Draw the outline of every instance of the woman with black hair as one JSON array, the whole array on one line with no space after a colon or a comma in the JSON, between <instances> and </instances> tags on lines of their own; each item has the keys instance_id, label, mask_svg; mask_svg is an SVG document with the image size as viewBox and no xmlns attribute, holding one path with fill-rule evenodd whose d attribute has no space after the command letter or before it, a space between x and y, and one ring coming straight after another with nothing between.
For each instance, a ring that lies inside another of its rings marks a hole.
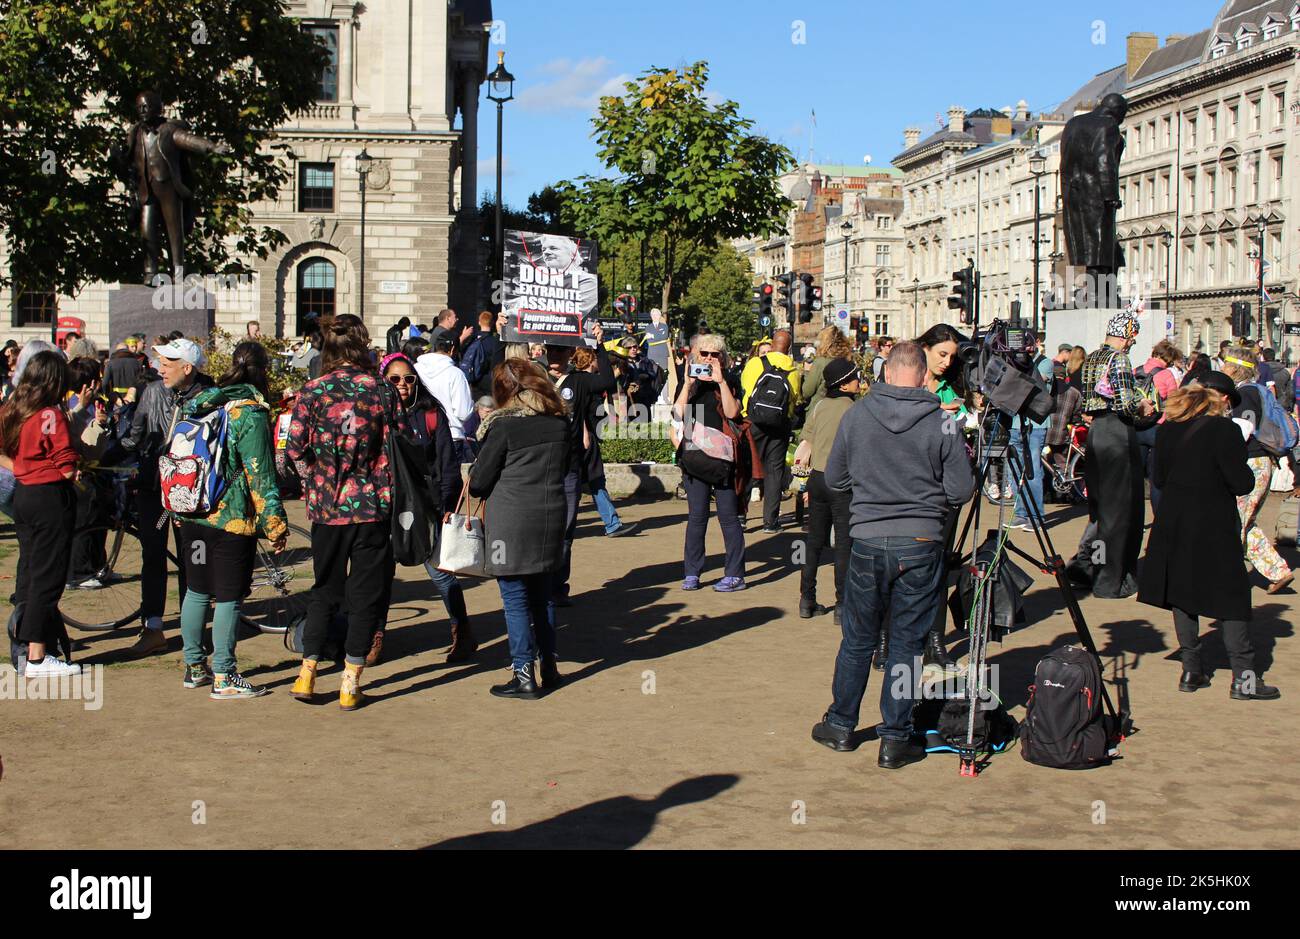
<instances>
[{"instance_id":1,"label":"woman with black hair","mask_svg":"<svg viewBox=\"0 0 1300 939\"><path fill-rule=\"evenodd\" d=\"M453 511L461 486L460 465L447 417L440 403L429 393L415 372L413 362L404 352L386 355L380 365L381 374L397 393L407 431L424 449L436 488L434 495L441 515ZM433 561L426 561L424 566L443 601L450 621L452 643L446 662L455 663L470 660L477 648L467 612L463 588L453 573L440 570ZM385 632L382 626L375 636L367 662L368 666L377 664Z\"/></svg>"},{"instance_id":2,"label":"woman with black hair","mask_svg":"<svg viewBox=\"0 0 1300 939\"><path fill-rule=\"evenodd\" d=\"M386 576L391 569L391 474L385 453L386 417L381 379L374 367L369 334L362 320L350 313L322 320L323 339L319 378L306 382L294 407L286 448L287 455L299 468L308 517L312 523L312 549L315 580L309 599L303 640L304 658L290 694L299 700L312 701L318 663L326 644L330 622L346 600L348 627L345 643L345 665L339 699L340 710L353 711L364 703L359 684L374 634L385 617Z\"/></svg>"},{"instance_id":3,"label":"woman with black hair","mask_svg":"<svg viewBox=\"0 0 1300 939\"><path fill-rule=\"evenodd\" d=\"M230 369L211 386L185 403L182 416L195 421L224 409L227 423L223 476L227 485L216 507L207 515L181 518L180 533L187 588L182 601L180 621L185 663L183 686L190 689L212 684L211 700L234 700L261 697L268 689L252 686L238 671L235 656L236 634L241 602L250 590L258 532L265 534L277 554L284 550L288 535L287 518L278 492L267 402L269 358L264 345L248 339L234 347ZM216 602L212 620L213 657L210 669L202 642L210 604Z\"/></svg>"},{"instance_id":4,"label":"woman with black hair","mask_svg":"<svg viewBox=\"0 0 1300 939\"><path fill-rule=\"evenodd\" d=\"M58 351L41 351L28 361L13 393L0 410L0 464L14 474L13 512L20 552L15 587L15 606L23 605L23 614L17 626L17 640L28 643L26 677L57 677L79 673L81 668L48 655L48 646L56 646L63 633L58 604L64 590L69 563L77 499L72 482L78 462L63 401L67 383L67 362Z\"/></svg>"}]
</instances>

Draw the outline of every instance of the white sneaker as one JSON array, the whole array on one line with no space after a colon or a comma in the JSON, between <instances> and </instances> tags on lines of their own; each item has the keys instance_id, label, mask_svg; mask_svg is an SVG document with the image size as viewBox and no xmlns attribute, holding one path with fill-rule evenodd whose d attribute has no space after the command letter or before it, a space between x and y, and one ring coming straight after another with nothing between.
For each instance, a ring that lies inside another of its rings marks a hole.
<instances>
[{"instance_id":1,"label":"white sneaker","mask_svg":"<svg viewBox=\"0 0 1300 939\"><path fill-rule=\"evenodd\" d=\"M999 502L1002 498L1002 492L999 486L989 483L985 487L986 496L993 502Z\"/></svg>"},{"instance_id":2,"label":"white sneaker","mask_svg":"<svg viewBox=\"0 0 1300 939\"><path fill-rule=\"evenodd\" d=\"M761 501L762 497L761 490L755 489L751 491L750 504Z\"/></svg>"},{"instance_id":3,"label":"white sneaker","mask_svg":"<svg viewBox=\"0 0 1300 939\"><path fill-rule=\"evenodd\" d=\"M42 662L28 662L24 673L27 678L42 677L57 677L68 676L81 673L81 666L73 664L69 664L60 659L47 654Z\"/></svg>"},{"instance_id":4,"label":"white sneaker","mask_svg":"<svg viewBox=\"0 0 1300 939\"><path fill-rule=\"evenodd\" d=\"M94 577L90 577L80 582L76 585L78 589L89 590L96 590L101 589L105 586L102 581Z\"/></svg>"}]
</instances>

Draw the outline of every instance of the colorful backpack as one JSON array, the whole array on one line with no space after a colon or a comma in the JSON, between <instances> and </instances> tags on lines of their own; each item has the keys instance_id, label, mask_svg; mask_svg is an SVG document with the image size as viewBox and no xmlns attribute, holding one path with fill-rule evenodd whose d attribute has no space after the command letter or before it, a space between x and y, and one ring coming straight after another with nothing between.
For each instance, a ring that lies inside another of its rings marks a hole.
<instances>
[{"instance_id":1,"label":"colorful backpack","mask_svg":"<svg viewBox=\"0 0 1300 939\"><path fill-rule=\"evenodd\" d=\"M167 451L158 459L162 504L166 510L177 515L206 516L215 511L226 489L225 464L229 420L227 408L221 407L203 416L183 419L175 424Z\"/></svg>"}]
</instances>

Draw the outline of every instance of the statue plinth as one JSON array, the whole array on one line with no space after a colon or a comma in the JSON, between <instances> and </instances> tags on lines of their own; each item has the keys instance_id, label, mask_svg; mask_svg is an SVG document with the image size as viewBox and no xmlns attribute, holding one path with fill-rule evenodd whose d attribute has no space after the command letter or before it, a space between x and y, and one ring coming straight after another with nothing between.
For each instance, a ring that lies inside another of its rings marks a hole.
<instances>
[{"instance_id":1,"label":"statue plinth","mask_svg":"<svg viewBox=\"0 0 1300 939\"><path fill-rule=\"evenodd\" d=\"M203 338L209 336L215 325L216 297L198 284L188 286L167 284L157 287L125 284L109 291L109 345L114 346L134 334L143 334L150 345L156 336L180 330L188 337Z\"/></svg>"}]
</instances>

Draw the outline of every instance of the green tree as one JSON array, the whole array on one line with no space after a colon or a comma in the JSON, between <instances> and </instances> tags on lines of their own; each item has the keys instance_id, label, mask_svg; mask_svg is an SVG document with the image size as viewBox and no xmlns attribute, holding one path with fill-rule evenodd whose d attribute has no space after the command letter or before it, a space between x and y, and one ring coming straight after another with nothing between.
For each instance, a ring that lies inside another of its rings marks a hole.
<instances>
[{"instance_id":1,"label":"green tree","mask_svg":"<svg viewBox=\"0 0 1300 939\"><path fill-rule=\"evenodd\" d=\"M238 257L263 257L287 240L277 229L255 225L248 205L274 196L290 177L283 144L264 146L278 124L315 101L325 51L288 16L280 0L0 0L0 166L0 229L10 253L8 270L0 271L0 283L73 294L86 282L137 279L144 251L135 235L138 209L108 157L135 119L132 102L140 90L152 88L162 96L169 115L183 118L195 133L230 145L232 154L192 159L196 225L186 241L187 268L199 272L240 272Z\"/></svg>"},{"instance_id":2,"label":"green tree","mask_svg":"<svg viewBox=\"0 0 1300 939\"><path fill-rule=\"evenodd\" d=\"M732 353L745 349L760 336L760 329L751 308L752 298L752 274L748 262L730 244L720 243L701 271L691 282L682 299L681 308L683 330L689 335L705 324L710 331L723 335Z\"/></svg>"},{"instance_id":3,"label":"green tree","mask_svg":"<svg viewBox=\"0 0 1300 939\"><path fill-rule=\"evenodd\" d=\"M556 185L564 201L563 218L577 230L604 243L653 238L660 247L657 260L662 288L658 306L667 311L685 286L685 272L699 269L720 240L767 234L782 228L789 203L778 187L777 177L795 162L788 149L752 132L754 122L739 115L739 104L730 100L712 105L706 96L708 63L698 62L683 69L655 68L625 85L625 96L603 98L593 122L599 157L610 171L604 177L585 176Z\"/></svg>"}]
</instances>

